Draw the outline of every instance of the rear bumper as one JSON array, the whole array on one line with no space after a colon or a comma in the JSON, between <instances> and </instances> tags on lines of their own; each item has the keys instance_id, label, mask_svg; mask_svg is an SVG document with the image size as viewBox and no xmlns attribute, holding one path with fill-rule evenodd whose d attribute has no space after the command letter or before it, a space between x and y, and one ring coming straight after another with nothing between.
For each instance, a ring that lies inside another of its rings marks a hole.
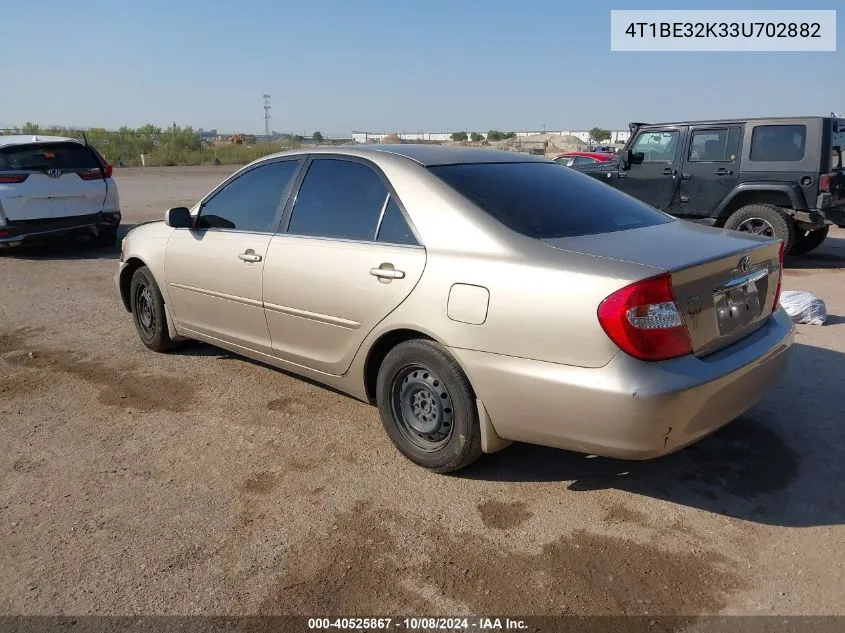
<instances>
[{"instance_id":1,"label":"rear bumper","mask_svg":"<svg viewBox=\"0 0 845 633\"><path fill-rule=\"evenodd\" d=\"M59 218L18 221L12 221L0 226L0 248L53 239L58 239L72 235L96 233L98 230L118 226L121 220L121 211L106 211L100 213Z\"/></svg>"},{"instance_id":2,"label":"rear bumper","mask_svg":"<svg viewBox=\"0 0 845 633\"><path fill-rule=\"evenodd\" d=\"M497 434L504 439L563 448L586 453L626 459L649 459L673 452L706 436L744 413L777 383L785 367L794 335L794 325L781 308L762 328L738 342L702 359L690 356L657 363L642 362L620 353L603 368L581 368L461 349L452 350L467 372L477 396L483 402Z\"/></svg>"}]
</instances>

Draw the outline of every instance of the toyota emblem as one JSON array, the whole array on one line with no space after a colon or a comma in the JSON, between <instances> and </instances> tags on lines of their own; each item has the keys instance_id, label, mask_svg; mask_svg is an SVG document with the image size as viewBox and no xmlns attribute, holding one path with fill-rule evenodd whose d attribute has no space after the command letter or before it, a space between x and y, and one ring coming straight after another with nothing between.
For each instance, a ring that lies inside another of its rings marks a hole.
<instances>
[{"instance_id":1,"label":"toyota emblem","mask_svg":"<svg viewBox=\"0 0 845 633\"><path fill-rule=\"evenodd\" d=\"M744 256L739 263L739 268L742 273L748 272L750 265L750 256Z\"/></svg>"},{"instance_id":2,"label":"toyota emblem","mask_svg":"<svg viewBox=\"0 0 845 633\"><path fill-rule=\"evenodd\" d=\"M46 171L47 175L52 178L58 178L62 175L62 171L59 169L50 169Z\"/></svg>"}]
</instances>

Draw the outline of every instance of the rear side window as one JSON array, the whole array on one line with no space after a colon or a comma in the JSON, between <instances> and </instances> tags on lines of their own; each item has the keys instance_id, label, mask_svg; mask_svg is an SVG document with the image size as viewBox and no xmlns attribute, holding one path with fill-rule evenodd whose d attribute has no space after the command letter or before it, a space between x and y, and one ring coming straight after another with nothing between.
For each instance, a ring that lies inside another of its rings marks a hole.
<instances>
[{"instance_id":1,"label":"rear side window","mask_svg":"<svg viewBox=\"0 0 845 633\"><path fill-rule=\"evenodd\" d=\"M670 217L627 195L590 177L552 163L524 162L436 166L428 168L438 177L508 227L524 235L538 239L606 233L655 225L674 221Z\"/></svg>"},{"instance_id":2,"label":"rear side window","mask_svg":"<svg viewBox=\"0 0 845 633\"><path fill-rule=\"evenodd\" d=\"M380 215L387 198L387 188L377 173L369 167L361 163L339 159L315 159L311 164L297 195L288 230L289 234L369 241L374 239Z\"/></svg>"},{"instance_id":3,"label":"rear side window","mask_svg":"<svg viewBox=\"0 0 845 633\"><path fill-rule=\"evenodd\" d=\"M385 209L379 229L377 237L377 241L387 243L409 245L416 245L417 241L412 232L399 207L391 196Z\"/></svg>"},{"instance_id":4,"label":"rear side window","mask_svg":"<svg viewBox=\"0 0 845 633\"><path fill-rule=\"evenodd\" d=\"M733 128L695 130L692 135L689 156L689 162L734 162L737 158L740 140L740 127L731 127Z\"/></svg>"},{"instance_id":5,"label":"rear side window","mask_svg":"<svg viewBox=\"0 0 845 633\"><path fill-rule=\"evenodd\" d=\"M275 231L277 214L285 191L297 170L300 161L289 160L264 164L247 171L228 184L203 205L198 220L197 227L204 229L223 229L270 233Z\"/></svg>"},{"instance_id":6,"label":"rear side window","mask_svg":"<svg viewBox=\"0 0 845 633\"><path fill-rule=\"evenodd\" d=\"M77 143L67 142L62 143L34 144L10 147L0 150L0 171L44 171L52 169L69 170L84 170L102 167L91 151L84 146Z\"/></svg>"},{"instance_id":7,"label":"rear side window","mask_svg":"<svg viewBox=\"0 0 845 633\"><path fill-rule=\"evenodd\" d=\"M750 160L760 162L783 161L799 161L803 159L805 151L806 135L806 125L761 125L755 127L752 133L750 153Z\"/></svg>"}]
</instances>

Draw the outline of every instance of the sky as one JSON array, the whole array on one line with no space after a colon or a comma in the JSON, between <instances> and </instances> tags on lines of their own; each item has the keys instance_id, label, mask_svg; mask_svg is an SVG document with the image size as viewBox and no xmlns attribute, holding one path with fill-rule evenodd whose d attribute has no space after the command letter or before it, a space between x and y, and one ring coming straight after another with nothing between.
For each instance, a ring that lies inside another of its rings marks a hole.
<instances>
[{"instance_id":1,"label":"sky","mask_svg":"<svg viewBox=\"0 0 845 633\"><path fill-rule=\"evenodd\" d=\"M610 52L610 9L678 9L678 1L489 0L215 0L148 0L137 2L48 0L30 1L0 0L4 25L0 39L1 129L31 121L43 126L106 127L177 124L229 132L262 133L264 128L263 93L271 94L271 130L301 134L348 135L352 130L378 132L530 130L626 129L629 121L662 121L753 116L825 115L845 110L845 9L840 0L713 0L688 3L689 9L840 9L837 16L838 52L685 52Z\"/></svg>"}]
</instances>

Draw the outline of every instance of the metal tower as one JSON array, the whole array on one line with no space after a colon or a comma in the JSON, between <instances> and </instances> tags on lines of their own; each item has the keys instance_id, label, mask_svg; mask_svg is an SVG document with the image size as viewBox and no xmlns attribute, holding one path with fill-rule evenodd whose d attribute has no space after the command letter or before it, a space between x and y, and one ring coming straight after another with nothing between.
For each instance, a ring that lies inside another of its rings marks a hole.
<instances>
[{"instance_id":1,"label":"metal tower","mask_svg":"<svg viewBox=\"0 0 845 633\"><path fill-rule=\"evenodd\" d=\"M270 101L271 96L268 94L264 94L263 97L264 103L263 107L264 109L265 131L268 143L269 145L270 139L270 126L269 122L270 118L270 112L269 112L271 108Z\"/></svg>"}]
</instances>

